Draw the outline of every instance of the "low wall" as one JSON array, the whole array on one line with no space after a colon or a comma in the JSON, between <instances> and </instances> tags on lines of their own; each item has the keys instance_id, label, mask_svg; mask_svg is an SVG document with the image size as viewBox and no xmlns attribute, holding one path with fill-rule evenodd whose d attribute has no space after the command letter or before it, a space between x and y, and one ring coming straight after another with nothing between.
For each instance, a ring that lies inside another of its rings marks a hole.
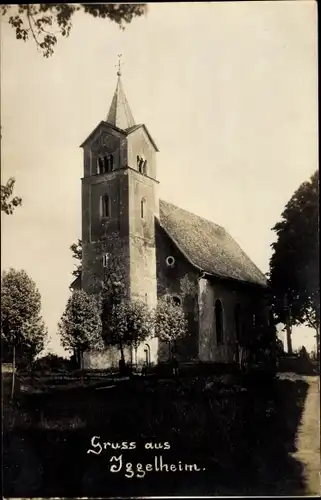
<instances>
[{"instance_id":1,"label":"low wall","mask_svg":"<svg viewBox=\"0 0 321 500\"><path fill-rule=\"evenodd\" d=\"M118 346L110 346L102 351L91 351L83 353L83 370L104 369L119 369L120 351ZM136 351L127 346L124 349L125 362L128 363L138 364L142 365L148 358L148 362L152 365L156 364L158 360L158 338L151 338L153 339L148 339L139 346Z\"/></svg>"},{"instance_id":2,"label":"low wall","mask_svg":"<svg viewBox=\"0 0 321 500\"><path fill-rule=\"evenodd\" d=\"M120 352L117 346L110 346L109 348L103 351L95 351L85 352L83 355L83 370L98 369L107 369L112 368L119 369ZM131 357L130 348L125 348L124 351L125 361L130 363Z\"/></svg>"}]
</instances>

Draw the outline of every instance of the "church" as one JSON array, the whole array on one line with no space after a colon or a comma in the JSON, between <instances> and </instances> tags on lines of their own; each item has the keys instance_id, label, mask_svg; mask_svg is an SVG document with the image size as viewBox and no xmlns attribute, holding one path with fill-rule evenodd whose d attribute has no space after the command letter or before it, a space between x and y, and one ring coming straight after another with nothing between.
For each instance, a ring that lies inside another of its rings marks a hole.
<instances>
[{"instance_id":1,"label":"church","mask_svg":"<svg viewBox=\"0 0 321 500\"><path fill-rule=\"evenodd\" d=\"M258 322L262 325L269 323L268 290L266 278L223 227L159 198L156 158L159 149L146 124L136 124L124 92L120 68L117 73L117 84L106 119L100 122L81 145L83 149L84 172L82 180L82 276L71 285L72 289L81 288L89 293L95 292L113 253L121 256L124 273L123 277L128 295L141 298L153 309L158 298L164 295L182 306L187 316L189 335L177 345L178 359L183 362L233 363L236 346L254 333ZM135 362L146 361L149 365L168 361L168 348L155 338L151 338L137 349ZM84 353L84 369L105 368L118 364L119 356L115 347L110 347L104 352L94 352ZM132 359L133 353L128 350L126 355Z\"/></svg>"}]
</instances>

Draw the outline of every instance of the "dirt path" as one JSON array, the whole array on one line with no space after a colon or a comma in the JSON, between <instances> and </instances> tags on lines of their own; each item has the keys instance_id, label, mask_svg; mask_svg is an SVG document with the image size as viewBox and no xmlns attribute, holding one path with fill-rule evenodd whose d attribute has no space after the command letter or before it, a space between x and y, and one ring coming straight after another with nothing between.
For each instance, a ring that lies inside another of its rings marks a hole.
<instances>
[{"instance_id":1,"label":"dirt path","mask_svg":"<svg viewBox=\"0 0 321 500\"><path fill-rule=\"evenodd\" d=\"M302 417L301 423L298 429L296 440L297 451L292 455L296 460L300 461L304 469L306 485L306 495L320 495L321 491L320 476L320 386L320 378L316 376L303 376L292 374L283 374L290 378L303 380L309 384L309 388Z\"/></svg>"}]
</instances>

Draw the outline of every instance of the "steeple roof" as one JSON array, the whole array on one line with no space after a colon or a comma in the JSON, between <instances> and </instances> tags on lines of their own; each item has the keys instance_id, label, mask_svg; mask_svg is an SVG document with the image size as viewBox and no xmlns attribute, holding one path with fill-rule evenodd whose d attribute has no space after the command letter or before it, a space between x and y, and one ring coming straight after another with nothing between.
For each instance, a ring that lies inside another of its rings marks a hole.
<instances>
[{"instance_id":1,"label":"steeple roof","mask_svg":"<svg viewBox=\"0 0 321 500\"><path fill-rule=\"evenodd\" d=\"M121 79L121 74L120 69L117 73L118 77L117 84L116 88L109 111L106 119L107 123L116 127L123 130L128 129L136 125L126 97L124 91Z\"/></svg>"}]
</instances>

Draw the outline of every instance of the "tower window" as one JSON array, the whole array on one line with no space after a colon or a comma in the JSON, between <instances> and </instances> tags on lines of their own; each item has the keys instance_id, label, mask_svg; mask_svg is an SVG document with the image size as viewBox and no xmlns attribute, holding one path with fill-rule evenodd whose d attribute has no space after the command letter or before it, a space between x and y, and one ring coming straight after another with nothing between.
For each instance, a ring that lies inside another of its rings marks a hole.
<instances>
[{"instance_id":1,"label":"tower window","mask_svg":"<svg viewBox=\"0 0 321 500\"><path fill-rule=\"evenodd\" d=\"M147 199L143 198L141 200L140 212L141 210L141 218L144 219L146 214L145 211L146 213L146 200Z\"/></svg>"},{"instance_id":2,"label":"tower window","mask_svg":"<svg viewBox=\"0 0 321 500\"><path fill-rule=\"evenodd\" d=\"M113 171L114 165L113 159L113 155L109 155L107 156L100 157L98 158L97 167L97 174L108 173L112 171Z\"/></svg>"},{"instance_id":3,"label":"tower window","mask_svg":"<svg viewBox=\"0 0 321 500\"><path fill-rule=\"evenodd\" d=\"M104 172L104 158L100 157L99 156L97 163L97 174L100 174Z\"/></svg>"},{"instance_id":4,"label":"tower window","mask_svg":"<svg viewBox=\"0 0 321 500\"><path fill-rule=\"evenodd\" d=\"M215 318L216 334L216 338L217 344L222 344L223 340L223 308L221 300L217 299L215 302Z\"/></svg>"},{"instance_id":5,"label":"tower window","mask_svg":"<svg viewBox=\"0 0 321 500\"><path fill-rule=\"evenodd\" d=\"M106 171L109 172L113 171L113 155L110 155L106 157Z\"/></svg>"},{"instance_id":6,"label":"tower window","mask_svg":"<svg viewBox=\"0 0 321 500\"><path fill-rule=\"evenodd\" d=\"M107 267L109 258L109 254L108 253L104 253L106 254L103 254L103 267Z\"/></svg>"},{"instance_id":7,"label":"tower window","mask_svg":"<svg viewBox=\"0 0 321 500\"><path fill-rule=\"evenodd\" d=\"M109 195L105 194L101 199L101 211L102 217L106 218L111 216L111 206L110 199Z\"/></svg>"},{"instance_id":8,"label":"tower window","mask_svg":"<svg viewBox=\"0 0 321 500\"><path fill-rule=\"evenodd\" d=\"M147 163L143 158L138 155L137 156L137 166L138 170L140 173L144 173L144 167L145 163Z\"/></svg>"},{"instance_id":9,"label":"tower window","mask_svg":"<svg viewBox=\"0 0 321 500\"><path fill-rule=\"evenodd\" d=\"M145 160L143 164L143 174L146 175L147 175L147 161Z\"/></svg>"}]
</instances>

